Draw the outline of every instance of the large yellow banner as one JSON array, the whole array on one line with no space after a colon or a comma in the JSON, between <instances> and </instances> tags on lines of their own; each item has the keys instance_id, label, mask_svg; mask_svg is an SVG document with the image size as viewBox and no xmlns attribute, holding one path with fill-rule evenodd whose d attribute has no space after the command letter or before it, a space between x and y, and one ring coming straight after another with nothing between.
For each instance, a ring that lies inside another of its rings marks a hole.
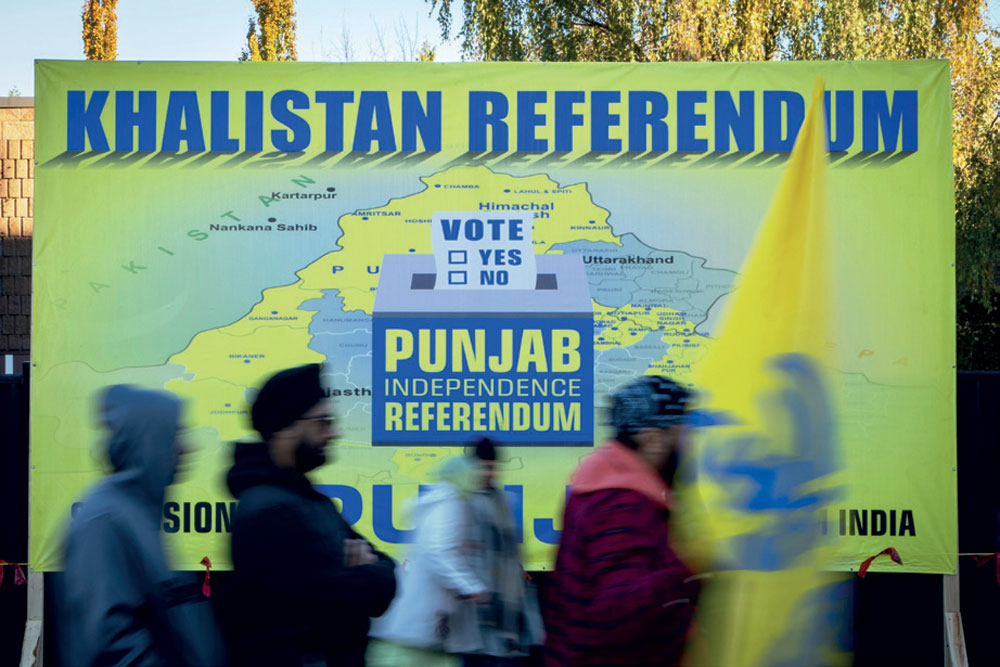
<instances>
[{"instance_id":1,"label":"large yellow banner","mask_svg":"<svg viewBox=\"0 0 1000 667\"><path fill-rule=\"evenodd\" d=\"M195 449L187 476L171 489L162 514L162 529L178 567L197 569L203 556L226 568L233 501L224 485L234 440L251 437L247 401L268 375L288 366L319 361L343 431L331 462L311 475L357 529L390 553L400 554L411 533L405 509L437 462L483 434L502 442L501 479L522 532L526 568L545 569L552 565L569 471L607 434L602 415L609 393L638 374L661 373L691 384L719 341L718 325L801 128L816 75L825 79L831 282L828 335L820 342L840 407L837 417L845 492L827 506L824 526L833 543L828 567L848 571L888 546L897 549L903 564L875 562L874 569L951 573L956 567L953 197L948 63L527 64L82 63L37 63L37 174L33 326L31 562L39 571L59 568L60 539L74 503L103 470L93 402L100 387L123 382L170 391L183 399Z\"/></svg>"}]
</instances>

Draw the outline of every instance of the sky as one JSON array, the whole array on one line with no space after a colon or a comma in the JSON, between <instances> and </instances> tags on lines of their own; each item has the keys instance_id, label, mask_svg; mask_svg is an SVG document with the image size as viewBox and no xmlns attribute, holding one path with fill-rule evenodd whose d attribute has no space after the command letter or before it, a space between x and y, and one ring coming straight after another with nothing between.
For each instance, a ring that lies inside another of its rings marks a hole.
<instances>
[{"instance_id":1,"label":"sky","mask_svg":"<svg viewBox=\"0 0 1000 667\"><path fill-rule=\"evenodd\" d=\"M458 40L443 41L436 19L429 16L429 4L424 0L297 0L297 44L299 61L363 61L407 59L424 40L437 47L437 60L446 62L462 60ZM224 61L237 59L245 43L248 17L252 14L251 0L118 0L118 60L191 60ZM83 0L0 0L6 38L0 45L0 97L15 89L23 96L34 96L33 65L34 59L83 59L80 12ZM989 0L989 9L994 25L1000 25L1000 0Z\"/></svg>"},{"instance_id":2,"label":"sky","mask_svg":"<svg viewBox=\"0 0 1000 667\"><path fill-rule=\"evenodd\" d=\"M443 42L436 18L429 17L430 4L423 0L296 0L298 60L307 61L343 61L345 41L352 52L351 61L402 60L401 42L418 46L426 40L437 47L438 61L461 61L459 41ZM247 21L253 10L251 0L118 0L118 60L183 60L236 61L246 43ZM33 66L34 59L83 59L81 16L82 0L0 0L0 16L7 39L0 42L0 96L6 96L15 85L24 96L34 95ZM383 57L379 32L386 49Z\"/></svg>"}]
</instances>

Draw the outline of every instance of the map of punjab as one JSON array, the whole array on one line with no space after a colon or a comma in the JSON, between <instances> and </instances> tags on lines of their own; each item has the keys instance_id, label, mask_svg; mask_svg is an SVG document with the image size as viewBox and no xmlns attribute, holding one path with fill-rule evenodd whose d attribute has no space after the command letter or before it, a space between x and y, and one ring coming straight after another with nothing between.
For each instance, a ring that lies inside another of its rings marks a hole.
<instances>
[{"instance_id":1,"label":"map of punjab","mask_svg":"<svg viewBox=\"0 0 1000 667\"><path fill-rule=\"evenodd\" d=\"M296 364L325 362L327 383L339 417L344 442L355 445L369 445L372 382L371 317L382 258L385 254L431 254L430 223L436 210L531 212L535 215L534 244L536 253L578 254L585 264L594 311L595 409L604 405L606 395L623 382L642 373L667 373L684 381L711 341L697 330L714 304L732 288L735 272L706 267L706 260L683 252L649 247L632 233L614 234L612 213L595 202L585 182L564 186L543 175L516 177L493 171L484 166L461 166L422 178L424 190L339 216L339 245L297 272L294 283L266 289L248 314L231 324L197 333L186 348L170 357L169 362L183 366L184 374L166 383L166 388L187 399L195 422L214 426L222 443L249 435L248 391L277 370Z\"/></svg>"}]
</instances>

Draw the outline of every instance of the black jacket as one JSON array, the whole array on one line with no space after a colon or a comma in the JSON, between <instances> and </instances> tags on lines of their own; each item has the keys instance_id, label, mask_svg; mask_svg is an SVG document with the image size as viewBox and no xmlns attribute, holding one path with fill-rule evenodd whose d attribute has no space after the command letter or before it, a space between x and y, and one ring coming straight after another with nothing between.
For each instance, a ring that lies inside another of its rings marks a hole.
<instances>
[{"instance_id":1,"label":"black jacket","mask_svg":"<svg viewBox=\"0 0 1000 667\"><path fill-rule=\"evenodd\" d=\"M324 657L328 665L363 665L370 617L382 615L395 595L394 561L379 553L378 563L353 567L344 566L344 539L359 537L342 518L330 499L314 490L304 475L275 467L264 443L240 443L235 446L234 465L226 478L231 491L239 500L232 525L232 556L234 568L234 658L237 664L276 667L311 664Z\"/></svg>"}]
</instances>

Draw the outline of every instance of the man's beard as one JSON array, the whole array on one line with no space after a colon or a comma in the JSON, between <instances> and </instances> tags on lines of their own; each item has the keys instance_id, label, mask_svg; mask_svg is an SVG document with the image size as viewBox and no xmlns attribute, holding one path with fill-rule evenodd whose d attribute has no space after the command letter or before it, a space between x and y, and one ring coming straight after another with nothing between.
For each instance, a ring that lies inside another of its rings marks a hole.
<instances>
[{"instance_id":1,"label":"man's beard","mask_svg":"<svg viewBox=\"0 0 1000 667\"><path fill-rule=\"evenodd\" d=\"M325 447L317 447L312 445L304 440L300 440L295 451L295 466L297 471L301 473L305 473L321 466L326 463L327 457L325 451Z\"/></svg>"}]
</instances>

